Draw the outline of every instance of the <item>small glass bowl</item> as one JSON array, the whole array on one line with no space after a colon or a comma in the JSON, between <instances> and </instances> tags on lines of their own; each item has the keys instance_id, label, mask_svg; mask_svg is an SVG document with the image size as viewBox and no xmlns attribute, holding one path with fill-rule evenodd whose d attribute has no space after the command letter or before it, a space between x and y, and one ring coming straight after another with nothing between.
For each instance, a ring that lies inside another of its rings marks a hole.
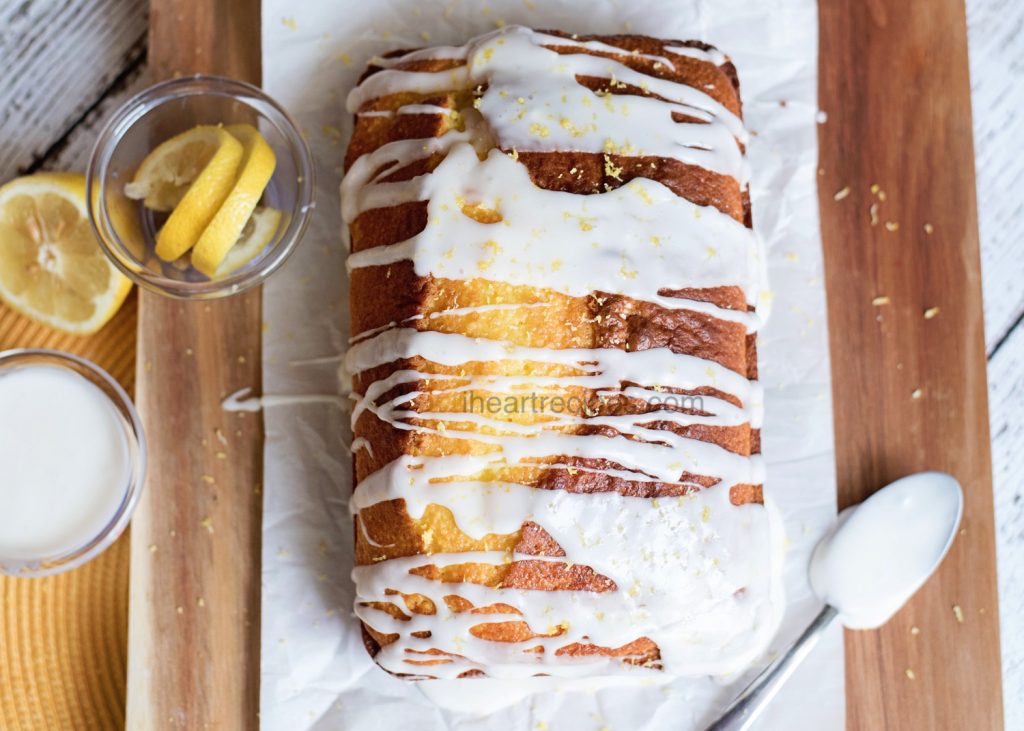
<instances>
[{"instance_id":1,"label":"small glass bowl","mask_svg":"<svg viewBox=\"0 0 1024 731\"><path fill-rule=\"evenodd\" d=\"M90 205L90 221L102 247L115 266L138 285L159 293L180 299L208 299L231 295L260 283L280 267L296 247L306 227L314 205L314 167L310 151L298 127L283 108L255 86L227 78L197 75L170 80L150 87L125 103L101 131L92 152L87 171L87 194ZM124 195L124 188L145 156L164 141L197 125L249 123L257 128L275 152L278 164L260 202L283 213L275 234L263 251L237 270L219 279L211 279L184 262L165 263L154 254L155 235L167 214L156 213Z\"/></svg>"},{"instance_id":2,"label":"small glass bowl","mask_svg":"<svg viewBox=\"0 0 1024 731\"><path fill-rule=\"evenodd\" d=\"M23 577L40 577L64 572L75 568L93 559L113 544L126 528L139 499L144 481L147 456L146 442L139 417L132 402L122 387L105 371L91 361L65 352L45 349L16 349L0 351L0 376L5 371L42 365L62 368L83 377L98 388L107 398L119 417L118 421L124 430L130 464L122 498L114 514L98 534L84 544L63 554L29 559L0 557L0 574Z\"/></svg>"}]
</instances>

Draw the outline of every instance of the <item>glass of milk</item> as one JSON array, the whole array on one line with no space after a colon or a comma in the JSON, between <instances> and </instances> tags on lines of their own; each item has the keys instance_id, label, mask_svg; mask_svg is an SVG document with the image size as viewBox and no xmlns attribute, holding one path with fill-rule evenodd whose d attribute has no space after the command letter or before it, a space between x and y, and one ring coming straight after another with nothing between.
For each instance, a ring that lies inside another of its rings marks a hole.
<instances>
[{"instance_id":1,"label":"glass of milk","mask_svg":"<svg viewBox=\"0 0 1024 731\"><path fill-rule=\"evenodd\" d=\"M66 571L87 562L109 547L126 528L142 488L147 453L140 420L127 394L111 376L88 360L54 350L0 350L0 573L19 576L40 576Z\"/></svg>"}]
</instances>

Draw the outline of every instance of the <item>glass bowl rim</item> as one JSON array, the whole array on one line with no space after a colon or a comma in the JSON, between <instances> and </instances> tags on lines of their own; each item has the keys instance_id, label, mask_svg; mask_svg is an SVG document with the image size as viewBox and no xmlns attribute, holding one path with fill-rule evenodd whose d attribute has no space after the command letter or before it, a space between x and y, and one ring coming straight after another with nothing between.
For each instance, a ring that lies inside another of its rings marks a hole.
<instances>
[{"instance_id":1,"label":"glass bowl rim","mask_svg":"<svg viewBox=\"0 0 1024 731\"><path fill-rule=\"evenodd\" d=\"M93 146L86 171L86 197L89 222L103 252L116 268L140 287L177 299L210 299L233 295L261 283L281 267L294 251L306 230L315 202L315 167L310 149L295 120L279 103L256 86L239 80L217 75L197 74L162 81L146 88L122 104L101 130ZM297 198L288 226L258 266L217 280L189 282L169 278L150 271L127 254L127 248L117 234L104 198L107 173L114 151L127 132L150 112L165 104L194 96L206 96L230 98L252 109L254 113L274 126L286 140L297 172ZM260 109L253 101L266 106Z\"/></svg>"},{"instance_id":2,"label":"glass bowl rim","mask_svg":"<svg viewBox=\"0 0 1024 731\"><path fill-rule=\"evenodd\" d=\"M76 568L95 558L112 545L127 527L141 496L145 481L148 453L146 440L140 417L131 399L123 387L104 369L89 359L64 351L46 348L14 348L0 350L0 372L19 365L47 365L71 371L81 376L100 389L104 397L121 417L129 449L130 471L121 501L115 513L97 534L83 545L54 556L10 559L0 556L0 574L16 577L42 577L60 573Z\"/></svg>"}]
</instances>

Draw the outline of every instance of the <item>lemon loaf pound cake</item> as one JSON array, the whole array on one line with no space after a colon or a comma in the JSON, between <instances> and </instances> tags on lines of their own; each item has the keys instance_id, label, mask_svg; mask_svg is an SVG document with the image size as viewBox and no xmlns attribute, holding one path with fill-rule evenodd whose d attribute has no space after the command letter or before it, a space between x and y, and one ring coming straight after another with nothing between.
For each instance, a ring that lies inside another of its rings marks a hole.
<instances>
[{"instance_id":1,"label":"lemon loaf pound cake","mask_svg":"<svg viewBox=\"0 0 1024 731\"><path fill-rule=\"evenodd\" d=\"M750 226L744 132L735 67L708 45L629 35L589 37L510 26L457 46L401 52L374 61L347 101L356 119L345 162L342 205L350 241L352 339L344 365L352 381L356 607L368 648L383 669L410 678L596 676L629 673L693 676L737 671L764 652L779 611L769 516L763 502L759 435L761 400L755 355L756 303L762 284L762 252Z\"/></svg>"}]
</instances>

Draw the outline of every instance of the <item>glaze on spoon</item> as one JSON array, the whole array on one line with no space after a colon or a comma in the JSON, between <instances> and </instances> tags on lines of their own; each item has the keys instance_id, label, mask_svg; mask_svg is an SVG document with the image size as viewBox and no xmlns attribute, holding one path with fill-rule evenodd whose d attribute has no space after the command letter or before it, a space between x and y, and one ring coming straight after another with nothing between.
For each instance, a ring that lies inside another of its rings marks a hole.
<instances>
[{"instance_id":1,"label":"glaze on spoon","mask_svg":"<svg viewBox=\"0 0 1024 731\"><path fill-rule=\"evenodd\" d=\"M869 629L881 626L901 608L929 577L947 553L955 537L963 509L962 491L956 480L945 473L925 472L905 477L877 492L865 501L842 512L833 531L819 543L812 557L810 572L811 583L818 596L838 610L840 621L849 629Z\"/></svg>"}]
</instances>

